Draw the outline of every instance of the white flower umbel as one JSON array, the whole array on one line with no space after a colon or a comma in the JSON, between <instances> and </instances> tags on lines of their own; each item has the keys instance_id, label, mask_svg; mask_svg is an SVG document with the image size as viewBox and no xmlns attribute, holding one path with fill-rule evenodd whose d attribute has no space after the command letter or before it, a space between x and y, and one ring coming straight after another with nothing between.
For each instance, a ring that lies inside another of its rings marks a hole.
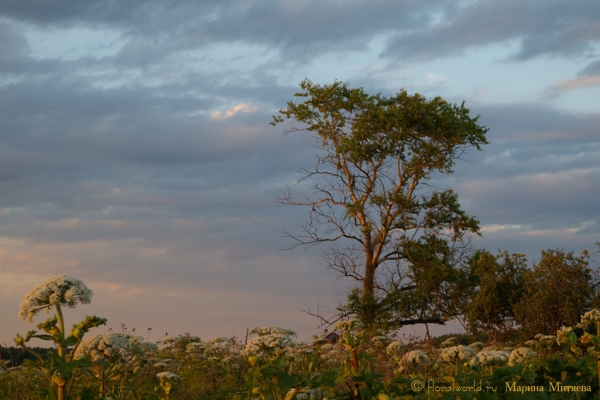
<instances>
[{"instance_id":1,"label":"white flower umbel","mask_svg":"<svg viewBox=\"0 0 600 400\"><path fill-rule=\"evenodd\" d=\"M429 358L426 352L419 350L414 350L406 353L400 360L400 365L399 372L402 373L409 371L411 368L418 367L425 364L429 362Z\"/></svg>"},{"instance_id":2,"label":"white flower umbel","mask_svg":"<svg viewBox=\"0 0 600 400\"><path fill-rule=\"evenodd\" d=\"M442 360L448 363L452 363L458 360L461 361L468 361L474 357L478 352L474 349L463 345L455 346L443 349L440 355Z\"/></svg>"},{"instance_id":3,"label":"white flower umbel","mask_svg":"<svg viewBox=\"0 0 600 400\"><path fill-rule=\"evenodd\" d=\"M275 334L276 335L282 335L286 336L297 337L296 333L294 331L287 329L271 326L265 327L257 327L253 329L249 332L249 335L254 335L263 336Z\"/></svg>"},{"instance_id":4,"label":"white flower umbel","mask_svg":"<svg viewBox=\"0 0 600 400\"><path fill-rule=\"evenodd\" d=\"M75 351L74 355L76 359L80 359L86 356L91 360L93 364L104 368L110 365L114 366L118 366L134 373L139 372L146 365L150 365L146 355L146 351L155 352L156 347L153 343L142 342L143 337L126 334L112 333L101 335L96 335L87 339L82 341L80 345Z\"/></svg>"},{"instance_id":5,"label":"white flower umbel","mask_svg":"<svg viewBox=\"0 0 600 400\"><path fill-rule=\"evenodd\" d=\"M320 348L321 352L320 358L325 360L330 363L338 363L345 359L349 354L345 351L342 343L340 342L334 344L328 344L324 345Z\"/></svg>"},{"instance_id":6,"label":"white flower umbel","mask_svg":"<svg viewBox=\"0 0 600 400\"><path fill-rule=\"evenodd\" d=\"M448 364L454 364L455 376L458 376L461 365L466 366L469 360L471 360L478 353L475 349L462 345L450 347L448 348L442 349L439 358L444 362Z\"/></svg>"},{"instance_id":7,"label":"white flower umbel","mask_svg":"<svg viewBox=\"0 0 600 400\"><path fill-rule=\"evenodd\" d=\"M334 330L349 331L359 331L363 329L364 329L364 325L357 319L351 319L347 321L342 321L338 322L333 326Z\"/></svg>"},{"instance_id":8,"label":"white flower umbel","mask_svg":"<svg viewBox=\"0 0 600 400\"><path fill-rule=\"evenodd\" d=\"M291 397L297 400L319 400L325 397L320 388L305 388L299 390L295 396L296 397ZM287 393L286 398L293 394L296 389L295 390L291 390Z\"/></svg>"},{"instance_id":9,"label":"white flower umbel","mask_svg":"<svg viewBox=\"0 0 600 400\"><path fill-rule=\"evenodd\" d=\"M115 333L110 333L102 335L98 334L82 341L75 353L75 358L80 359L86 356L94 363L102 363L110 361L122 361L129 357L133 346L128 339L128 335Z\"/></svg>"},{"instance_id":10,"label":"white flower umbel","mask_svg":"<svg viewBox=\"0 0 600 400\"><path fill-rule=\"evenodd\" d=\"M61 275L49 279L37 285L26 294L21 303L19 314L19 318L33 322L33 318L41 309L49 309L53 306L66 306L73 308L79 303L86 304L90 304L93 293L82 281L67 275Z\"/></svg>"},{"instance_id":11,"label":"white flower umbel","mask_svg":"<svg viewBox=\"0 0 600 400\"><path fill-rule=\"evenodd\" d=\"M510 354L508 360L508 365L511 366L522 364L526 361L533 358L537 356L537 353L525 347L521 347L513 350Z\"/></svg>"},{"instance_id":12,"label":"white flower umbel","mask_svg":"<svg viewBox=\"0 0 600 400\"><path fill-rule=\"evenodd\" d=\"M456 339L455 337L451 337L441 343L440 347L445 348L452 347L456 346Z\"/></svg>"},{"instance_id":13,"label":"white flower umbel","mask_svg":"<svg viewBox=\"0 0 600 400\"><path fill-rule=\"evenodd\" d=\"M372 338L371 337L371 342L375 347L380 348L384 348L388 346L392 340L386 336L376 336Z\"/></svg>"},{"instance_id":14,"label":"white flower umbel","mask_svg":"<svg viewBox=\"0 0 600 400\"><path fill-rule=\"evenodd\" d=\"M480 350L484 348L485 344L481 342L474 342L470 344L469 343L468 347L478 350Z\"/></svg>"},{"instance_id":15,"label":"white flower umbel","mask_svg":"<svg viewBox=\"0 0 600 400\"><path fill-rule=\"evenodd\" d=\"M386 348L386 352L390 357L397 358L404 351L404 347L405 347L403 343L399 341L392 341Z\"/></svg>"},{"instance_id":16,"label":"white flower umbel","mask_svg":"<svg viewBox=\"0 0 600 400\"><path fill-rule=\"evenodd\" d=\"M510 352L506 351L490 350L486 351L479 352L476 356L471 359L470 364L473 365L478 365L486 367L489 366L497 366L506 364L508 361L510 356Z\"/></svg>"},{"instance_id":17,"label":"white flower umbel","mask_svg":"<svg viewBox=\"0 0 600 400\"><path fill-rule=\"evenodd\" d=\"M585 326L595 326L597 322L600 322L600 310L596 309L586 312L581 318L581 324Z\"/></svg>"},{"instance_id":18,"label":"white flower umbel","mask_svg":"<svg viewBox=\"0 0 600 400\"><path fill-rule=\"evenodd\" d=\"M407 353L402 357L402 361L412 364L420 365L428 361L429 359L427 353L421 350L414 350Z\"/></svg>"},{"instance_id":19,"label":"white flower umbel","mask_svg":"<svg viewBox=\"0 0 600 400\"><path fill-rule=\"evenodd\" d=\"M535 340L536 339L540 342L553 342L556 340L556 336L550 335L538 334L536 335L535 336Z\"/></svg>"},{"instance_id":20,"label":"white flower umbel","mask_svg":"<svg viewBox=\"0 0 600 400\"><path fill-rule=\"evenodd\" d=\"M262 356L266 355L271 356L278 356L290 348L295 347L296 343L292 340L291 336L296 336L295 332L288 329L279 328L279 327L268 326L263 328L257 327L250 331L249 334L258 335L258 336L249 341L242 351L242 355L247 356Z\"/></svg>"},{"instance_id":21,"label":"white flower umbel","mask_svg":"<svg viewBox=\"0 0 600 400\"><path fill-rule=\"evenodd\" d=\"M295 342L288 336L280 334L270 334L257 337L249 341L243 351L244 356L249 356L253 355L256 356L265 354L278 353L285 351L295 345Z\"/></svg>"},{"instance_id":22,"label":"white flower umbel","mask_svg":"<svg viewBox=\"0 0 600 400\"><path fill-rule=\"evenodd\" d=\"M564 344L571 344L576 342L577 338L574 332L573 333L573 328L571 327L562 326L557 332L556 339L557 344L561 345Z\"/></svg>"},{"instance_id":23,"label":"white flower umbel","mask_svg":"<svg viewBox=\"0 0 600 400\"><path fill-rule=\"evenodd\" d=\"M37 285L26 294L21 303L18 317L33 322L33 317L38 314L40 310L45 309L49 312L53 306L57 314L36 326L47 333L37 335L35 330L29 331L25 337L18 334L14 339L15 343L36 357L40 363L40 369L51 383L57 385L57 399L62 400L69 397L70 391L76 375L73 371L81 367L72 364L74 352L69 355L65 355L66 348L72 346L76 349L79 345L83 337L91 328L106 324L106 319L88 315L83 321L74 325L70 332L65 331L65 324L62 311L63 305L73 308L79 303L87 304L91 302L92 292L82 281L67 275L61 275L49 279ZM48 363L42 356L26 344L31 338L37 338L48 341L53 341L57 348L57 356L61 361L62 369L56 369L54 360ZM74 373L68 387L62 371L69 371L69 374ZM69 364L69 370L64 366Z\"/></svg>"}]
</instances>

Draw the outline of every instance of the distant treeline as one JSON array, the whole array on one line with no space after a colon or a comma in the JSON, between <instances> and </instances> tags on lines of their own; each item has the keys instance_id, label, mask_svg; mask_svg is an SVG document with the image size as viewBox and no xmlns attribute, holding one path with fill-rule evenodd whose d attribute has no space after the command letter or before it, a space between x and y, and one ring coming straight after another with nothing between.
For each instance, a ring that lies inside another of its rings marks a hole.
<instances>
[{"instance_id":1,"label":"distant treeline","mask_svg":"<svg viewBox=\"0 0 600 400\"><path fill-rule=\"evenodd\" d=\"M9 361L8 365L5 366L8 368L19 366L26 360L35 360L34 356L21 348L15 347L10 347L0 346L0 365L4 365L4 361ZM55 349L49 348L32 347L34 348L32 349L42 356L45 357L48 352Z\"/></svg>"}]
</instances>

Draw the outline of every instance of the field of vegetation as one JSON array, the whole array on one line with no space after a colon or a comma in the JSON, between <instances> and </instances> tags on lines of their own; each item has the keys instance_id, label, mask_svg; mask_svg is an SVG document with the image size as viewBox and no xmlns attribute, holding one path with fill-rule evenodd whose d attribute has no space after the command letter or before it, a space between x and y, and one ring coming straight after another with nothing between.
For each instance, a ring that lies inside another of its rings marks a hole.
<instances>
[{"instance_id":1,"label":"field of vegetation","mask_svg":"<svg viewBox=\"0 0 600 400\"><path fill-rule=\"evenodd\" d=\"M245 339L219 337L206 341L189 334L168 338L156 343L150 343L123 328L122 333L94 334L90 330L107 322L102 317L88 317L68 331L64 327L63 308L91 302L92 291L78 279L64 275L49 279L32 289L23 300L19 316L32 320L41 310L53 308L57 314L36 326L42 333L34 330L14 338L21 351L31 356L18 366L19 354L13 351L0 368L0 399L221 399L225 400L375 399L500 399L504 398L543 399L597 399L599 387L600 347L600 311L594 309L585 313L574 326L563 326L554 335L538 334L527 341L515 331L496 331L496 336L484 333L450 336L425 340L417 338L398 337L397 333L367 328L355 318L335 323L332 333L315 336L312 343L296 343L294 331L277 327L266 327L249 330ZM41 355L40 350L29 346L31 339L41 339L55 345Z\"/></svg>"}]
</instances>

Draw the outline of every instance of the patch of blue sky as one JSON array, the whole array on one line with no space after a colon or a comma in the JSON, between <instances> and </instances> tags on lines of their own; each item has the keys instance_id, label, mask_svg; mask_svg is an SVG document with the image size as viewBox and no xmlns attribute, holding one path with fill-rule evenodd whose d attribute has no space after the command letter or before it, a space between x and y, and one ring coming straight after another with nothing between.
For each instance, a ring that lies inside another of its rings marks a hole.
<instances>
[{"instance_id":1,"label":"patch of blue sky","mask_svg":"<svg viewBox=\"0 0 600 400\"><path fill-rule=\"evenodd\" d=\"M509 43L491 45L484 48L469 49L463 54L427 62L415 63L411 75L415 89L423 91L425 95L440 95L444 97L470 99L488 103L535 102L546 99L544 93L547 88L558 81L570 79L587 64L585 60L576 58L558 58L540 57L524 61L510 61L509 57L514 54L519 42L514 41ZM587 106L582 102L571 105L576 108ZM434 88L437 93L431 93Z\"/></svg>"},{"instance_id":2,"label":"patch of blue sky","mask_svg":"<svg viewBox=\"0 0 600 400\"><path fill-rule=\"evenodd\" d=\"M343 51L334 51L317 55L307 63L300 63L292 69L282 64L282 68L277 68L272 71L277 76L278 84L289 86L297 86L303 79L307 78L317 84L329 84L337 80L349 83L352 86L360 86L365 79L370 79L377 84L397 80L397 77L390 76L386 68L387 61L379 56L385 46L387 35L382 34L375 37L363 48L351 49Z\"/></svg>"},{"instance_id":3,"label":"patch of blue sky","mask_svg":"<svg viewBox=\"0 0 600 400\"><path fill-rule=\"evenodd\" d=\"M27 39L30 49L30 55L35 58L42 59L76 60L85 57L90 56L98 58L114 56L122 46L123 42L121 36L121 32L104 29L92 29L77 27L70 28L39 29L28 26L23 32Z\"/></svg>"},{"instance_id":4,"label":"patch of blue sky","mask_svg":"<svg viewBox=\"0 0 600 400\"><path fill-rule=\"evenodd\" d=\"M555 98L553 101L555 107L573 112L592 113L600 113L600 103L598 100L600 97L600 84L596 84L598 85L569 90L564 92Z\"/></svg>"}]
</instances>

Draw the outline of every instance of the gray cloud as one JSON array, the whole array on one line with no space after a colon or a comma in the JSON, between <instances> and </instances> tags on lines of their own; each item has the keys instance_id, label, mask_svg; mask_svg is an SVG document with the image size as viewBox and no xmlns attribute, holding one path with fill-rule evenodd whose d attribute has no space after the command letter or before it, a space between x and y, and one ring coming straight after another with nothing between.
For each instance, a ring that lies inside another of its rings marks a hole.
<instances>
[{"instance_id":1,"label":"gray cloud","mask_svg":"<svg viewBox=\"0 0 600 400\"><path fill-rule=\"evenodd\" d=\"M600 60L595 60L586 66L585 68L578 72L577 76L588 77L593 76L600 75Z\"/></svg>"},{"instance_id":2,"label":"gray cloud","mask_svg":"<svg viewBox=\"0 0 600 400\"><path fill-rule=\"evenodd\" d=\"M496 44L506 44L516 40L519 44L517 52L512 55L512 59L522 61L541 55L573 56L593 51L593 46L600 38L600 30L598 23L600 16L600 5L584 0L565 2L544 0L525 2L517 0L498 1L480 0L468 4L459 10L452 8L450 12L446 12L438 22L413 31L400 33L390 39L385 55L395 58L403 58L432 59L462 53L468 49Z\"/></svg>"},{"instance_id":3,"label":"gray cloud","mask_svg":"<svg viewBox=\"0 0 600 400\"><path fill-rule=\"evenodd\" d=\"M0 13L8 17L42 26L75 27L84 25L92 27L107 27L119 30L126 42L115 59L121 64L140 66L147 66L175 52L202 47L220 42L236 42L275 46L281 50L285 59L302 59L306 62L324 52L346 52L351 49L363 49L375 35L391 30L413 29L430 21L430 10L435 10L445 1L439 0L424 3L412 0L398 1L382 0L367 3L360 1L345 2L343 6L333 3L315 1L303 2L253 1L198 2L194 1L156 1L140 3L132 2L89 2L84 5L78 2L69 0L51 4L40 2L24 6L18 2L7 1L0 4Z\"/></svg>"}]
</instances>

